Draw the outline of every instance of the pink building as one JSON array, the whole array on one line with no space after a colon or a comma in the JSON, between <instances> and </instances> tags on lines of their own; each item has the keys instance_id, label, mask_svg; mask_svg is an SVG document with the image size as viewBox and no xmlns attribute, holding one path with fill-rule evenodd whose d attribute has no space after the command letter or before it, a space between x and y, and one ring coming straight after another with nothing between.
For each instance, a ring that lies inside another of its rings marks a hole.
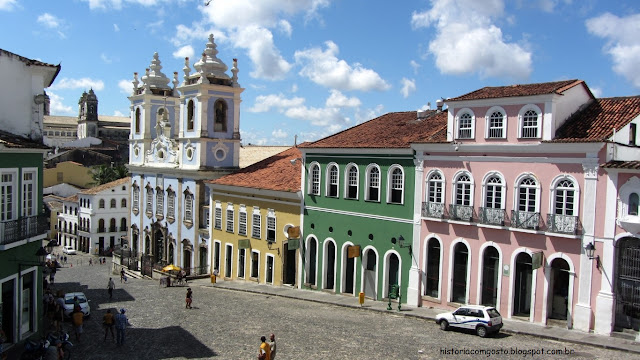
<instances>
[{"instance_id":1,"label":"pink building","mask_svg":"<svg viewBox=\"0 0 640 360\"><path fill-rule=\"evenodd\" d=\"M616 329L631 328L637 331L640 323L640 219L637 215L640 190L640 138L636 131L640 118L640 97L596 99L582 80L483 88L446 101L448 114L447 143L413 144L417 159L416 176L416 213L421 215L414 223L414 246L417 261L410 272L408 304L441 307L454 307L463 303L495 305L504 317L609 334Z\"/></svg>"}]
</instances>

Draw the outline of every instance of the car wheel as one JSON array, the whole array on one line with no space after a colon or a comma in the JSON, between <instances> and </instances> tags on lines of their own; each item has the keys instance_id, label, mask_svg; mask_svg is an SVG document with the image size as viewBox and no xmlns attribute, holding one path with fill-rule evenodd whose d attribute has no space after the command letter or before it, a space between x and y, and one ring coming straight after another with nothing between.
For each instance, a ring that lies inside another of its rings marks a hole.
<instances>
[{"instance_id":1,"label":"car wheel","mask_svg":"<svg viewBox=\"0 0 640 360\"><path fill-rule=\"evenodd\" d=\"M476 329L476 334L480 337L485 338L488 334L488 333L487 329L483 326L478 326Z\"/></svg>"},{"instance_id":2,"label":"car wheel","mask_svg":"<svg viewBox=\"0 0 640 360\"><path fill-rule=\"evenodd\" d=\"M444 331L447 331L449 327L449 323L445 320L441 320L439 326L440 324L440 329Z\"/></svg>"}]
</instances>

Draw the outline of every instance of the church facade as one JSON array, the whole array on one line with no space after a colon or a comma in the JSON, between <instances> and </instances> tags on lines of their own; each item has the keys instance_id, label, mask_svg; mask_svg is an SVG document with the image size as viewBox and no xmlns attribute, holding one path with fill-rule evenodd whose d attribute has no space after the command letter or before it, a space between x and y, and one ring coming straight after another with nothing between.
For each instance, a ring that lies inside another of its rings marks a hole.
<instances>
[{"instance_id":1,"label":"church facade","mask_svg":"<svg viewBox=\"0 0 640 360\"><path fill-rule=\"evenodd\" d=\"M129 231L130 246L140 259L141 271L149 275L155 270L171 263L180 267L190 275L211 274L210 261L212 248L208 229L209 207L209 195L204 181L218 178L239 168L240 136L239 127L241 94L244 90L237 82L237 63L234 59L231 77L226 72L229 68L217 56L218 50L211 34L201 59L190 67L189 58L185 59L183 81L179 82L177 71L170 80L163 72L159 55L155 53L149 67L141 78L134 72L133 92L129 99L131 103L131 125L129 143L129 168L131 175L131 227Z\"/></svg>"}]
</instances>

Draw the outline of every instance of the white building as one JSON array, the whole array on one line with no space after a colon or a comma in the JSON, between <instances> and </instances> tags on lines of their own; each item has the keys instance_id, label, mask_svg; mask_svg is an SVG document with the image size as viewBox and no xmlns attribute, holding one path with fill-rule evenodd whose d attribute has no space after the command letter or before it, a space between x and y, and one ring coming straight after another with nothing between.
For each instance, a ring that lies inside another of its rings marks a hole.
<instances>
[{"instance_id":1,"label":"white building","mask_svg":"<svg viewBox=\"0 0 640 360\"><path fill-rule=\"evenodd\" d=\"M76 194L65 198L62 200L61 209L57 216L58 226L57 240L59 245L66 246L70 246L79 251L78 236L78 195Z\"/></svg>"},{"instance_id":2,"label":"white building","mask_svg":"<svg viewBox=\"0 0 640 360\"><path fill-rule=\"evenodd\" d=\"M140 255L142 273L149 275L152 268L170 264L178 265L191 274L210 274L211 245L206 224L209 195L203 181L217 178L239 168L240 134L239 130L241 93L244 89L238 85L236 59L233 65L231 77L226 74L227 66L216 56L218 52L211 34L201 59L192 66L197 70L193 74L187 57L185 61L183 81L179 82L178 73L174 72L172 81L163 73L158 54L154 54L151 64L139 81L138 74L134 73L133 92L129 98L131 102L131 124L129 169L131 173L132 183L131 229L130 236L132 250Z\"/></svg>"}]
</instances>

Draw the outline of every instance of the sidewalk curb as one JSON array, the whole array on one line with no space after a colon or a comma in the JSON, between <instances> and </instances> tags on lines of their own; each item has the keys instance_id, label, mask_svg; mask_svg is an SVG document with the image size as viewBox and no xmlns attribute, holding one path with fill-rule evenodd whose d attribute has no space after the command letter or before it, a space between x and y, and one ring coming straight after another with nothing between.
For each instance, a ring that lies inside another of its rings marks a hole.
<instances>
[{"instance_id":1,"label":"sidewalk curb","mask_svg":"<svg viewBox=\"0 0 640 360\"><path fill-rule=\"evenodd\" d=\"M382 310L369 307L365 307L320 300L294 296L283 294L273 293L250 289L233 288L221 286L217 286L213 284L197 284L201 287L248 293L280 297L337 306L354 309L373 311L380 313L385 313L429 321L435 321L435 317L419 315L401 311L394 311ZM604 349L621 351L629 353L635 353L640 354L640 349L631 349L619 346L615 344L609 344L595 343L577 339L566 338L554 335L548 335L525 331L508 329L503 328L499 331L509 334L520 335L525 335L550 340L573 343L576 344L602 348ZM586 335L595 335L590 333L583 333Z\"/></svg>"}]
</instances>

